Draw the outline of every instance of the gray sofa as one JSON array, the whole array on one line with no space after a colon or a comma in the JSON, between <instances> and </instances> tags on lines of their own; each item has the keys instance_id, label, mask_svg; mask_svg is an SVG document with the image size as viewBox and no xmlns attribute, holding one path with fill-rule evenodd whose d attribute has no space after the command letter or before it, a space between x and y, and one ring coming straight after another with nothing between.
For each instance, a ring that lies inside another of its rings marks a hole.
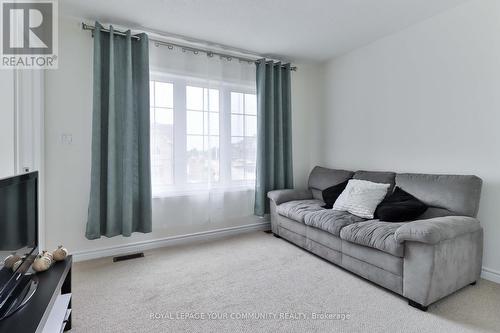
<instances>
[{"instance_id":1,"label":"gray sofa","mask_svg":"<svg viewBox=\"0 0 500 333\"><path fill-rule=\"evenodd\" d=\"M272 230L274 235L285 239L327 260L407 298L410 305L425 311L428 305L470 284L475 284L481 273L483 242L483 231L476 217L478 212L482 180L476 176L417 174L397 174L392 172L348 171L315 167L310 174L307 190L286 189L269 192ZM415 221L396 223L362 219L351 214L322 208L322 190L351 178L391 184L390 192L396 186L413 195L429 206L426 212Z\"/></svg>"}]
</instances>

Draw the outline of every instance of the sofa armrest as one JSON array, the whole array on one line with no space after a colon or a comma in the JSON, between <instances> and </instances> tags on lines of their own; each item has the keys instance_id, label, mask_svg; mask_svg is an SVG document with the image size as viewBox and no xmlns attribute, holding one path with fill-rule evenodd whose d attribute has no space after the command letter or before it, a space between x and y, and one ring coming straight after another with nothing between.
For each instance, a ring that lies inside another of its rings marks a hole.
<instances>
[{"instance_id":1,"label":"sofa armrest","mask_svg":"<svg viewBox=\"0 0 500 333\"><path fill-rule=\"evenodd\" d=\"M277 205L279 205L285 202L296 200L305 200L313 198L311 190L284 189L282 190L276 190L268 192L267 196Z\"/></svg>"},{"instance_id":2,"label":"sofa armrest","mask_svg":"<svg viewBox=\"0 0 500 333\"><path fill-rule=\"evenodd\" d=\"M429 244L436 244L443 240L456 238L461 235L474 232L480 230L481 228L479 221L475 218L463 216L448 216L444 217L441 217L423 220L419 220L406 223L396 230L394 235L397 241L400 243L407 241L411 241Z\"/></svg>"}]
</instances>

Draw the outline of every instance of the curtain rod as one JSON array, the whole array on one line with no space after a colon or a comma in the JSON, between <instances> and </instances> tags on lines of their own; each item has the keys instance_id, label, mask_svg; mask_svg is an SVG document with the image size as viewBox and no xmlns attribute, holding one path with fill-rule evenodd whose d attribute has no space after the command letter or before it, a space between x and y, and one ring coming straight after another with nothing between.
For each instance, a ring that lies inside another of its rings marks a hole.
<instances>
[{"instance_id":1,"label":"curtain rod","mask_svg":"<svg viewBox=\"0 0 500 333\"><path fill-rule=\"evenodd\" d=\"M229 61L235 59L243 62L254 63L259 63L254 59L253 59L222 53L205 49L197 48L174 43L170 42L166 42L161 40L155 39L148 39L152 42L157 46L166 46L170 49L176 47L180 48L184 51L194 52L194 54L203 53L210 57L217 56L224 58ZM95 26L89 25L83 22L82 23L82 30L89 30L93 32L95 30ZM123 31L113 30L114 34L122 36L128 35ZM294 71L298 70L296 66L291 66L289 70ZM140 39L140 37L132 34L131 38L136 39ZM103 28L100 30L109 33L110 29Z\"/></svg>"}]
</instances>

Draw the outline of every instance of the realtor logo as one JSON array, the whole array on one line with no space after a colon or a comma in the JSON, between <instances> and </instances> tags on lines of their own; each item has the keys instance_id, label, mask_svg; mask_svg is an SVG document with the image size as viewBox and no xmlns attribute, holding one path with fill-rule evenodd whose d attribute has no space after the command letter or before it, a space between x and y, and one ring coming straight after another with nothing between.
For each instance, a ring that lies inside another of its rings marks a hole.
<instances>
[{"instance_id":1,"label":"realtor logo","mask_svg":"<svg viewBox=\"0 0 500 333\"><path fill-rule=\"evenodd\" d=\"M1 54L1 68L18 68L22 69L39 68L43 68L48 69L57 67L57 4L56 0L33 0L29 1L19 0L3 0L1 4L1 37L2 41Z\"/></svg>"}]
</instances>

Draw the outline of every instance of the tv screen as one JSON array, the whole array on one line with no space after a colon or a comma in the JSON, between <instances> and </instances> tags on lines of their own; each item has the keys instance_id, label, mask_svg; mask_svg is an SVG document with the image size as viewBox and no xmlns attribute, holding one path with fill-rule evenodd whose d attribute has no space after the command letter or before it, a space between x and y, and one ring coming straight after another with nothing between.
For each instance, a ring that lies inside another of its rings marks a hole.
<instances>
[{"instance_id":1,"label":"tv screen","mask_svg":"<svg viewBox=\"0 0 500 333\"><path fill-rule=\"evenodd\" d=\"M37 182L38 176L38 172L34 172L0 180L0 301L6 293L11 291L6 288L12 288L14 281L19 274L24 274L27 268L24 264L16 270L5 266L4 262L7 257L11 255L17 255L21 257L32 257L34 251L37 247L38 227L38 186Z\"/></svg>"}]
</instances>

